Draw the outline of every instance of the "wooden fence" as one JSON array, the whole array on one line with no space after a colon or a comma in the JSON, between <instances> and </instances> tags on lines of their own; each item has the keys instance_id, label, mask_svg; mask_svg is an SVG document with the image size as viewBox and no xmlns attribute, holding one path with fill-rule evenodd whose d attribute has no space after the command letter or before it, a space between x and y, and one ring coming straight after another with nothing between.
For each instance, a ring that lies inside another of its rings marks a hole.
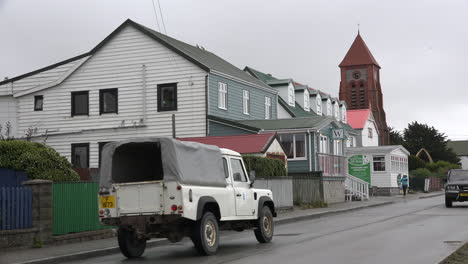
<instances>
[{"instance_id":1,"label":"wooden fence","mask_svg":"<svg viewBox=\"0 0 468 264\"><path fill-rule=\"evenodd\" d=\"M0 187L0 230L26 229L32 227L32 193L31 188L19 186L14 187Z\"/></svg>"},{"instance_id":2,"label":"wooden fence","mask_svg":"<svg viewBox=\"0 0 468 264\"><path fill-rule=\"evenodd\" d=\"M273 192L273 197L275 204L276 209L289 209L293 207L293 178L285 176L283 177L277 177L259 178L254 182L255 188L264 189L269 189Z\"/></svg>"},{"instance_id":3,"label":"wooden fence","mask_svg":"<svg viewBox=\"0 0 468 264\"><path fill-rule=\"evenodd\" d=\"M292 177L293 179L293 200L295 204L308 204L324 200L323 191L323 187L321 177L319 177L308 175L296 175Z\"/></svg>"}]
</instances>

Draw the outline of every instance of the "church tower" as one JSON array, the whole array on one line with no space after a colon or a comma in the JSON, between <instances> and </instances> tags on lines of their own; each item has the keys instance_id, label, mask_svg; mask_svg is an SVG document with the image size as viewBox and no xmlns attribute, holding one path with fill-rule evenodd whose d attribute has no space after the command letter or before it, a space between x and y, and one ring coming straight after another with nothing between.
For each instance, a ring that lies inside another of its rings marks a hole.
<instances>
[{"instance_id":1,"label":"church tower","mask_svg":"<svg viewBox=\"0 0 468 264\"><path fill-rule=\"evenodd\" d=\"M386 145L390 144L389 140L389 130L386 121L386 115L383 106L383 97L380 82L380 67L362 38L359 32L343 60L339 65L341 72L340 92L339 93L340 100L346 101L349 110L360 109L370 109L374 116L379 134L379 145Z\"/></svg>"}]
</instances>

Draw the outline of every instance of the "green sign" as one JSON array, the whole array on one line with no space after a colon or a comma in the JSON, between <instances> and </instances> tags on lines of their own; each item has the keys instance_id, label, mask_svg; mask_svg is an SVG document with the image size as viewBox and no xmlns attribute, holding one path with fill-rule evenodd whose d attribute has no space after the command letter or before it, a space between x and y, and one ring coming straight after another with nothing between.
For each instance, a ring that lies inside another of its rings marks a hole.
<instances>
[{"instance_id":1,"label":"green sign","mask_svg":"<svg viewBox=\"0 0 468 264\"><path fill-rule=\"evenodd\" d=\"M370 183L370 162L368 158L364 155L355 155L348 158L348 170L349 174Z\"/></svg>"}]
</instances>

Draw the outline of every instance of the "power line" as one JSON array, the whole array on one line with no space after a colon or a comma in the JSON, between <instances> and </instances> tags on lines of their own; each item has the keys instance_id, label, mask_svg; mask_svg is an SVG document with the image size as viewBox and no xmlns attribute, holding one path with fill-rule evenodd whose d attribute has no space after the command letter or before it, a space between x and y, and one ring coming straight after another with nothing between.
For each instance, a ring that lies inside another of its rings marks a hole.
<instances>
[{"instance_id":1,"label":"power line","mask_svg":"<svg viewBox=\"0 0 468 264\"><path fill-rule=\"evenodd\" d=\"M158 22L158 17L155 5L154 0L152 0L153 9L155 17L157 28L159 32L161 31L160 29L159 20ZM158 2L159 4L159 1Z\"/></svg>"},{"instance_id":2,"label":"power line","mask_svg":"<svg viewBox=\"0 0 468 264\"><path fill-rule=\"evenodd\" d=\"M162 11L161 7L160 2L161 1L157 0L160 13L162 23L164 31L164 32L167 36L167 32L164 20Z\"/></svg>"}]
</instances>

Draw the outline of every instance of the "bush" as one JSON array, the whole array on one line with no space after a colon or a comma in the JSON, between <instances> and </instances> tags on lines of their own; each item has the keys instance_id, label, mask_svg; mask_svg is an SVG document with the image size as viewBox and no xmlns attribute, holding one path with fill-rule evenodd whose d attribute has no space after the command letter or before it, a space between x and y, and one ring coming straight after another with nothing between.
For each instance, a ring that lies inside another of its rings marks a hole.
<instances>
[{"instance_id":1,"label":"bush","mask_svg":"<svg viewBox=\"0 0 468 264\"><path fill-rule=\"evenodd\" d=\"M433 173L427 169L425 168L418 168L418 169L410 171L410 176L415 177L428 177L432 175Z\"/></svg>"},{"instance_id":2,"label":"bush","mask_svg":"<svg viewBox=\"0 0 468 264\"><path fill-rule=\"evenodd\" d=\"M462 167L461 166L457 164L453 164L449 162L445 161L439 161L432 163L428 163L426 166L427 169L436 174L441 176L446 175L449 170L452 169L459 169Z\"/></svg>"},{"instance_id":3,"label":"bush","mask_svg":"<svg viewBox=\"0 0 468 264\"><path fill-rule=\"evenodd\" d=\"M78 181L80 176L73 170L71 165L66 158L61 156L52 148L39 143L15 140L10 140L8 141L0 141L0 168L10 169L24 172L28 175L30 179L41 179L57 181Z\"/></svg>"},{"instance_id":4,"label":"bush","mask_svg":"<svg viewBox=\"0 0 468 264\"><path fill-rule=\"evenodd\" d=\"M248 172L252 171L252 170L256 172L256 177L282 176L287 176L287 171L284 162L278 159L274 159L250 155L244 155L243 158L246 168Z\"/></svg>"},{"instance_id":5,"label":"bush","mask_svg":"<svg viewBox=\"0 0 468 264\"><path fill-rule=\"evenodd\" d=\"M426 166L426 162L423 160L419 158L414 155L410 155L408 158L409 168L410 171L415 170L419 168L425 168Z\"/></svg>"}]
</instances>

